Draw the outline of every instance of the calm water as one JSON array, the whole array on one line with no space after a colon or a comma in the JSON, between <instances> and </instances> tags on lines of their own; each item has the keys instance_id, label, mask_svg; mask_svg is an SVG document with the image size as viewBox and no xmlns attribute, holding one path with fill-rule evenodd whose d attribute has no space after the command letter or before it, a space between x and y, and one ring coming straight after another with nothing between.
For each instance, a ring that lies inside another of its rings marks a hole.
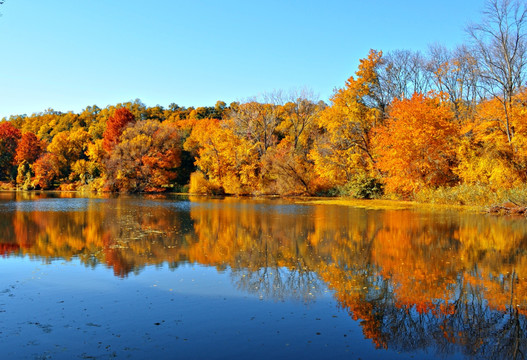
<instances>
[{"instance_id":1,"label":"calm water","mask_svg":"<svg viewBox=\"0 0 527 360\"><path fill-rule=\"evenodd\" d=\"M446 359L524 359L527 355L527 220L456 212L428 212L413 210L369 210L338 206L301 204L279 200L256 200L159 197L78 198L71 196L2 193L0 199L0 351L2 358L70 359L75 358L205 358L210 359L253 358Z\"/></svg>"}]
</instances>

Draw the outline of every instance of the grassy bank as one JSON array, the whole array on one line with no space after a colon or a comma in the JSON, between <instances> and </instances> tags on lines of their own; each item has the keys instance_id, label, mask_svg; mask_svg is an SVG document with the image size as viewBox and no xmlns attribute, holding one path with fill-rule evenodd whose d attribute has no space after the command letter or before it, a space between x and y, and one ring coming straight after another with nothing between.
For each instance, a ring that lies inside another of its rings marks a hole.
<instances>
[{"instance_id":1,"label":"grassy bank","mask_svg":"<svg viewBox=\"0 0 527 360\"><path fill-rule=\"evenodd\" d=\"M377 199L369 200L356 199L351 196L343 196L335 198L320 198L303 200L309 203L318 204L327 204L349 206L371 209L396 209L394 210L425 208L432 208L443 209L447 208L481 212L486 212L493 206L504 204L513 204L519 207L527 207L527 185L509 189L493 189L487 186L477 185L461 185L453 187L444 187L433 189L425 189L412 194L411 198L406 200L390 194L384 195Z\"/></svg>"},{"instance_id":2,"label":"grassy bank","mask_svg":"<svg viewBox=\"0 0 527 360\"><path fill-rule=\"evenodd\" d=\"M527 207L527 184L520 187L498 190L482 185L460 185L453 187L442 187L434 189L423 189L404 199L392 194L378 195L376 199L367 200L358 198L352 194L340 194L336 197L302 197L300 201L304 203L341 205L373 209L397 209L428 208L432 206L436 208L455 208L463 210L486 211L493 206L505 204L513 204L519 207ZM84 194L91 194L95 193L90 187L82 187L71 190L62 188L58 191L73 192ZM191 195L186 188L173 188L163 194L181 194ZM16 190L12 183L0 183L0 191L12 191Z\"/></svg>"},{"instance_id":3,"label":"grassy bank","mask_svg":"<svg viewBox=\"0 0 527 360\"><path fill-rule=\"evenodd\" d=\"M500 204L508 203L512 203L518 206L527 206L527 185L520 187L505 189L493 189L487 186L477 185L461 185L453 187L422 190L414 195L415 201L422 203L437 204L460 205L476 206L487 207Z\"/></svg>"}]
</instances>

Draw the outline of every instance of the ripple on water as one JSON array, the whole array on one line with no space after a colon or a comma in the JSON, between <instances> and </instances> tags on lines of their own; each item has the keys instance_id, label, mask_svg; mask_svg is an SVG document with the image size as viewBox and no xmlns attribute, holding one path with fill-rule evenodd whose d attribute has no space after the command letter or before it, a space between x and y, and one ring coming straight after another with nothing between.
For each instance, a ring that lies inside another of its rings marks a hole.
<instances>
[{"instance_id":1,"label":"ripple on water","mask_svg":"<svg viewBox=\"0 0 527 360\"><path fill-rule=\"evenodd\" d=\"M44 199L20 201L11 201L3 203L0 203L0 211L12 211L14 210L22 212L41 211L39 212L51 211L60 212L84 210L90 205L100 203L104 201L103 199L75 198L77 199Z\"/></svg>"}]
</instances>

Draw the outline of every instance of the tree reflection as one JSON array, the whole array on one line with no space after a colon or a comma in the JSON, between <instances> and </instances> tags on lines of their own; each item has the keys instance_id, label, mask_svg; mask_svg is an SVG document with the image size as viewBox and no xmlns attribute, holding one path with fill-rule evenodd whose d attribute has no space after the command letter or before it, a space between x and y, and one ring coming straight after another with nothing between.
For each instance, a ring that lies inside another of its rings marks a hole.
<instances>
[{"instance_id":1,"label":"tree reflection","mask_svg":"<svg viewBox=\"0 0 527 360\"><path fill-rule=\"evenodd\" d=\"M284 300L292 298L302 301L306 303L313 301L322 291L322 285L314 272L306 271L299 269L291 269L277 267L273 268L261 268L251 272L244 268L232 270L232 278L238 289L256 295L261 298L270 298L278 300Z\"/></svg>"},{"instance_id":2,"label":"tree reflection","mask_svg":"<svg viewBox=\"0 0 527 360\"><path fill-rule=\"evenodd\" d=\"M446 354L461 352L470 357L524 359L527 346L527 226L524 220L447 212L373 211L341 207L296 205L292 203L233 199L213 200L196 198L189 203L160 198L123 198L91 199L80 209L54 211L43 209L38 203L39 197L17 199L25 204L19 208L0 207L0 256L24 255L46 259L75 257L88 266L106 265L120 278L139 272L146 266L166 263L173 270L183 263L197 263L229 271L233 282L239 290L264 298L283 300L292 298L305 302L313 301L327 288L331 290L340 307L361 324L364 336L372 340L376 347L405 351L420 349ZM0 205L8 204L5 198L0 198Z\"/></svg>"}]
</instances>

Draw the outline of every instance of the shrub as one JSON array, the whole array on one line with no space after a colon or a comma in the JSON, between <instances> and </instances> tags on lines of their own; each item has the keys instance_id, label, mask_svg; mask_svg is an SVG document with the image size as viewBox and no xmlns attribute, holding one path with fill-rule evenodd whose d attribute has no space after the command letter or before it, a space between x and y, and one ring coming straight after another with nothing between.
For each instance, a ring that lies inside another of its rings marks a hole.
<instances>
[{"instance_id":1,"label":"shrub","mask_svg":"<svg viewBox=\"0 0 527 360\"><path fill-rule=\"evenodd\" d=\"M380 198L383 194L383 186L379 179L370 176L364 173L360 173L355 176L343 186L340 186L333 190L330 194L332 193L337 196L348 196L359 199L371 199Z\"/></svg>"},{"instance_id":2,"label":"shrub","mask_svg":"<svg viewBox=\"0 0 527 360\"><path fill-rule=\"evenodd\" d=\"M193 194L212 195L219 195L224 194L223 188L217 185L213 184L205 178L205 175L201 172L198 171L191 174L190 178L189 193Z\"/></svg>"}]
</instances>

